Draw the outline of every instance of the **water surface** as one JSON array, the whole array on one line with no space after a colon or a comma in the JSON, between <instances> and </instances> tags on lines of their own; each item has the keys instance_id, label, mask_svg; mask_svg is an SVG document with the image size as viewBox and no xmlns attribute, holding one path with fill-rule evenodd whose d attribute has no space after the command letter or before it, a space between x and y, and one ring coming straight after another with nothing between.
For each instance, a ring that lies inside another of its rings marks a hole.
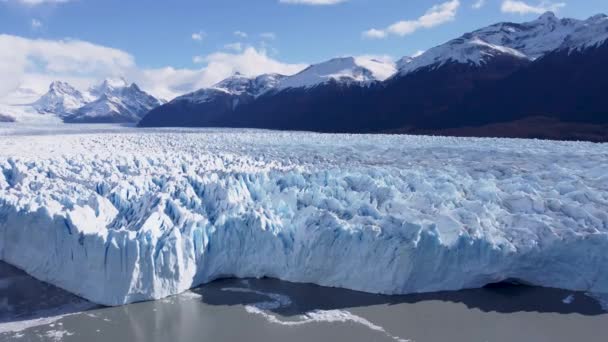
<instances>
[{"instance_id":1,"label":"water surface","mask_svg":"<svg viewBox=\"0 0 608 342\"><path fill-rule=\"evenodd\" d=\"M40 282L5 264L0 263L0 341L244 341L468 341L604 341L608 333L608 316L596 301L584 294L554 289L503 285L474 290L402 296L382 296L305 284L295 284L272 279L220 280L184 294L154 302L139 303L115 308L100 307L49 285Z\"/></svg>"}]
</instances>

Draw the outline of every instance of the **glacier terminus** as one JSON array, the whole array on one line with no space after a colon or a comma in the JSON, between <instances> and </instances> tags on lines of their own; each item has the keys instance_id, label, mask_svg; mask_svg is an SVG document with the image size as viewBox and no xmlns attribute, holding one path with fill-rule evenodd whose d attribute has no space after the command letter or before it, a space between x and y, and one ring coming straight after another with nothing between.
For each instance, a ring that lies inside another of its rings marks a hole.
<instances>
[{"instance_id":1,"label":"glacier terminus","mask_svg":"<svg viewBox=\"0 0 608 342\"><path fill-rule=\"evenodd\" d=\"M582 291L598 296L608 294L608 145L576 142L379 135L342 135L251 130L199 129L144 129L124 128L99 132L65 132L51 135L9 132L0 136L0 259L44 281L101 304L111 306L166 297L223 277L269 277L383 294L402 294L482 287L487 284L509 280L535 285Z\"/></svg>"}]
</instances>

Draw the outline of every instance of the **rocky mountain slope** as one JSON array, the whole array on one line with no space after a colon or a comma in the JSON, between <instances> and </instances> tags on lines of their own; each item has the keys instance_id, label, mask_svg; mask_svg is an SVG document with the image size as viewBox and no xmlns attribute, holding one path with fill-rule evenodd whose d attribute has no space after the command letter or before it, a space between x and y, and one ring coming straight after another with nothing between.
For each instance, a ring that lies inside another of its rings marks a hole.
<instances>
[{"instance_id":1,"label":"rocky mountain slope","mask_svg":"<svg viewBox=\"0 0 608 342\"><path fill-rule=\"evenodd\" d=\"M339 58L314 65L295 75L283 78L264 91L245 99L216 95L217 101L187 101L202 95L219 94L218 87L200 90L153 110L139 125L144 126L200 126L245 127L332 132L437 132L454 129L515 121L531 117L545 117L559 122L601 125L608 122L605 95L608 66L601 61L608 60L608 17L600 14L584 20L558 18L549 11L533 21L525 23L499 23L468 33L413 57L405 57L397 62L393 73L386 76L387 64L376 61L381 68L374 68L374 64L362 63L353 57ZM385 77L378 77L378 70L383 70ZM539 120L523 120L532 123Z\"/></svg>"}]
</instances>

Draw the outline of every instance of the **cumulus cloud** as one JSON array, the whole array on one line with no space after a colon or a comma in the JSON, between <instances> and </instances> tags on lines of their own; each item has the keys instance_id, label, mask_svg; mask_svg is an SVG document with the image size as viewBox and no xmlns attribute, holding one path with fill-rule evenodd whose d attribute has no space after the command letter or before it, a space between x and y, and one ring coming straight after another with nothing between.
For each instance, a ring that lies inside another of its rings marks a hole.
<instances>
[{"instance_id":1,"label":"cumulus cloud","mask_svg":"<svg viewBox=\"0 0 608 342\"><path fill-rule=\"evenodd\" d=\"M387 31L379 29L370 29L368 30L363 32L363 37L373 39L379 39L386 38L388 34Z\"/></svg>"},{"instance_id":2,"label":"cumulus cloud","mask_svg":"<svg viewBox=\"0 0 608 342\"><path fill-rule=\"evenodd\" d=\"M207 55L193 57L193 62L203 65L197 69L178 69L170 67L141 70L137 68L125 77L131 80L136 81L141 88L156 96L169 100L177 96L203 88L211 86L232 75L236 72L249 76L255 76L266 73L278 73L288 75L294 74L305 68L308 64L294 64L284 63L270 57L265 50L248 47L242 47L241 51L227 52L217 52Z\"/></svg>"},{"instance_id":3,"label":"cumulus cloud","mask_svg":"<svg viewBox=\"0 0 608 342\"><path fill-rule=\"evenodd\" d=\"M454 20L458 9L460 6L460 0L451 0L432 7L422 16L414 20L408 20L400 21L391 25L384 29L377 29L373 28L362 33L365 38L375 39L384 38L391 34L399 36L405 36L413 33L420 29L426 29L434 27Z\"/></svg>"},{"instance_id":4,"label":"cumulus cloud","mask_svg":"<svg viewBox=\"0 0 608 342\"><path fill-rule=\"evenodd\" d=\"M22 82L26 74L35 72L53 75L66 75L88 77L99 75L111 75L134 66L134 60L131 55L122 51L77 40L55 40L29 39L10 35L0 34L0 72L3 76L0 80L0 93L12 90Z\"/></svg>"},{"instance_id":5,"label":"cumulus cloud","mask_svg":"<svg viewBox=\"0 0 608 342\"><path fill-rule=\"evenodd\" d=\"M312 5L333 5L341 3L348 1L349 0L279 0L280 3L291 4Z\"/></svg>"},{"instance_id":6,"label":"cumulus cloud","mask_svg":"<svg viewBox=\"0 0 608 342\"><path fill-rule=\"evenodd\" d=\"M566 3L560 2L555 3L550 1L542 1L536 5L532 5L527 3L523 1L515 0L503 0L501 7L501 11L505 13L514 13L523 15L528 14L542 14L548 11L557 11L562 8L566 6Z\"/></svg>"},{"instance_id":7,"label":"cumulus cloud","mask_svg":"<svg viewBox=\"0 0 608 342\"><path fill-rule=\"evenodd\" d=\"M287 74L293 74L305 68L306 64L294 64L284 63L268 56L265 50L249 47L233 52L218 52L203 56L197 56L195 61L202 65L194 69L168 67L149 69L138 67L132 55L124 51L79 40L54 40L32 39L2 34L0 41L0 98L20 87L44 91L52 80L65 80L82 89L108 77L123 77L138 84L141 88L156 96L169 100L179 95L212 85L238 71L246 75L253 76L269 72Z\"/></svg>"},{"instance_id":8,"label":"cumulus cloud","mask_svg":"<svg viewBox=\"0 0 608 342\"><path fill-rule=\"evenodd\" d=\"M239 72L247 76L254 76L266 73L276 73L288 75L294 74L305 68L307 64L293 64L283 63L268 56L267 51L249 46L239 53L218 52L203 56L198 56L198 62L207 64L201 71L201 77L198 84L199 87L206 87L214 84L237 72Z\"/></svg>"}]
</instances>

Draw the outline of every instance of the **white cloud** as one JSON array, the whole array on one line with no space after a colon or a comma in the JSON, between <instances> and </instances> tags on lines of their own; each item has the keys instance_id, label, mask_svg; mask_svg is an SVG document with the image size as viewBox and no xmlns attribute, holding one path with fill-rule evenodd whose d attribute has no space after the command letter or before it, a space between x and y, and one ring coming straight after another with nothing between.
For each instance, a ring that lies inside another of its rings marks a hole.
<instances>
[{"instance_id":1,"label":"white cloud","mask_svg":"<svg viewBox=\"0 0 608 342\"><path fill-rule=\"evenodd\" d=\"M170 100L178 96L195 90L201 88L198 86L201 76L200 70L196 69L178 69L171 67L165 67L161 68L138 70L130 76L129 80L135 81L141 88L153 95L166 100Z\"/></svg>"},{"instance_id":2,"label":"white cloud","mask_svg":"<svg viewBox=\"0 0 608 342\"><path fill-rule=\"evenodd\" d=\"M536 5L531 5L523 1L515 0L503 0L501 7L501 11L505 13L515 13L523 15L526 14L542 14L548 11L557 11L562 8L566 6L566 3L562 2L555 3L550 1L542 1Z\"/></svg>"},{"instance_id":3,"label":"white cloud","mask_svg":"<svg viewBox=\"0 0 608 342\"><path fill-rule=\"evenodd\" d=\"M212 85L231 75L236 71L252 76L272 72L286 74L293 74L303 69L307 65L283 63L269 56L264 49L248 47L239 52L218 52L203 56L197 56L195 61L203 65L199 68L191 69L178 69L171 67L145 69L138 67L133 56L125 51L77 40L53 40L31 39L16 36L0 34L0 98L19 87L45 91L52 80L65 80L78 87L83 89L107 77L123 77L138 84L143 89L156 96L169 100L179 95Z\"/></svg>"},{"instance_id":4,"label":"white cloud","mask_svg":"<svg viewBox=\"0 0 608 342\"><path fill-rule=\"evenodd\" d=\"M385 30L373 29L369 29L371 30L364 31L362 35L364 36L362 37L373 39L380 39L385 38L387 37L387 33Z\"/></svg>"},{"instance_id":5,"label":"white cloud","mask_svg":"<svg viewBox=\"0 0 608 342\"><path fill-rule=\"evenodd\" d=\"M12 35L0 34L0 74L4 76L0 80L0 94L12 90L22 82L26 74L33 73L43 73L49 75L61 76L65 75L85 77L94 77L98 75L111 75L134 66L134 60L132 56L122 51L77 40L56 40L28 39Z\"/></svg>"},{"instance_id":6,"label":"white cloud","mask_svg":"<svg viewBox=\"0 0 608 342\"><path fill-rule=\"evenodd\" d=\"M333 5L341 3L348 1L349 0L279 0L280 3L291 4L313 5Z\"/></svg>"},{"instance_id":7,"label":"white cloud","mask_svg":"<svg viewBox=\"0 0 608 342\"><path fill-rule=\"evenodd\" d=\"M32 29L38 29L42 27L43 25L41 21L37 19L32 19L31 24Z\"/></svg>"},{"instance_id":8,"label":"white cloud","mask_svg":"<svg viewBox=\"0 0 608 342\"><path fill-rule=\"evenodd\" d=\"M363 36L367 38L384 38L390 34L401 36L409 35L420 29L426 29L434 27L454 20L458 9L460 6L460 0L451 0L432 7L422 16L414 20L406 20L395 23L384 29L371 29L363 32Z\"/></svg>"},{"instance_id":9,"label":"white cloud","mask_svg":"<svg viewBox=\"0 0 608 342\"><path fill-rule=\"evenodd\" d=\"M297 73L306 67L306 64L291 64L283 63L268 56L267 52L262 49L258 49L249 46L239 53L216 52L206 56L198 56L197 61L200 63L206 63L206 67L201 70L201 76L198 83L198 87L206 87L214 84L237 72L241 73L248 76L254 76L266 73L277 73L289 75Z\"/></svg>"},{"instance_id":10,"label":"white cloud","mask_svg":"<svg viewBox=\"0 0 608 342\"><path fill-rule=\"evenodd\" d=\"M234 42L236 43L232 43L224 45L224 49L231 50L238 52L242 50L243 48L241 43L239 42Z\"/></svg>"},{"instance_id":11,"label":"white cloud","mask_svg":"<svg viewBox=\"0 0 608 342\"><path fill-rule=\"evenodd\" d=\"M486 1L484 0L477 0L476 2L472 4L472 8L475 9L480 9L484 6L485 6Z\"/></svg>"},{"instance_id":12,"label":"white cloud","mask_svg":"<svg viewBox=\"0 0 608 342\"><path fill-rule=\"evenodd\" d=\"M274 40L278 37L277 36L274 32L263 32L265 33L261 33L260 36L263 39L270 40Z\"/></svg>"},{"instance_id":13,"label":"white cloud","mask_svg":"<svg viewBox=\"0 0 608 342\"><path fill-rule=\"evenodd\" d=\"M206 33L201 31L193 33L192 32L191 39L195 41L202 41L206 37Z\"/></svg>"},{"instance_id":14,"label":"white cloud","mask_svg":"<svg viewBox=\"0 0 608 342\"><path fill-rule=\"evenodd\" d=\"M249 35L245 32L237 30L233 34L238 37L241 38L247 38L248 36Z\"/></svg>"}]
</instances>

